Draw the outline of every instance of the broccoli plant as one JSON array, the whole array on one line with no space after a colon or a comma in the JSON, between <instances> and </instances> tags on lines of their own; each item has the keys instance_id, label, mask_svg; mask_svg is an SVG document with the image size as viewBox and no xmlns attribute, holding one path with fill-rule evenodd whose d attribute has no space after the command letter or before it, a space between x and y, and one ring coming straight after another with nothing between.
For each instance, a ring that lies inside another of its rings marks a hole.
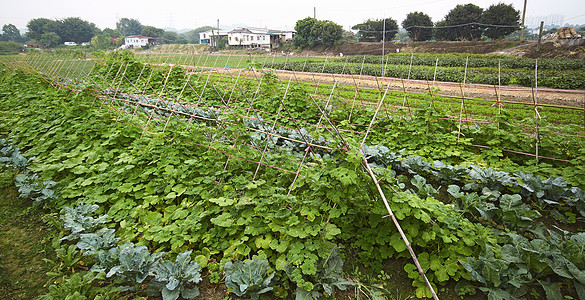
<instances>
[{"instance_id":1,"label":"broccoli plant","mask_svg":"<svg viewBox=\"0 0 585 300\"><path fill-rule=\"evenodd\" d=\"M72 208L68 207L63 208L61 213L65 228L71 231L72 233L62 239L67 240L75 240L79 238L81 233L91 233L97 230L100 225L105 223L108 215L103 215L97 218L94 218L88 215L96 211L100 207L97 205L81 203Z\"/></svg>"},{"instance_id":2,"label":"broccoli plant","mask_svg":"<svg viewBox=\"0 0 585 300\"><path fill-rule=\"evenodd\" d=\"M38 181L38 176L35 174L30 174L32 175L26 173L22 174L18 174L15 178L15 186L17 187L20 194L19 197L24 198L28 198L32 199L36 202L41 202L47 200L56 199L57 195L51 188L55 186L57 183L51 180L42 182Z\"/></svg>"},{"instance_id":3,"label":"broccoli plant","mask_svg":"<svg viewBox=\"0 0 585 300\"><path fill-rule=\"evenodd\" d=\"M112 267L106 275L108 278L114 275L116 275L124 280L133 282L136 286L132 288L137 291L139 286L149 275L152 268L164 253L162 252L151 254L150 253L146 246L136 246L132 243L126 243L126 244L119 246L118 259L118 265Z\"/></svg>"},{"instance_id":4,"label":"broccoli plant","mask_svg":"<svg viewBox=\"0 0 585 300\"><path fill-rule=\"evenodd\" d=\"M157 262L152 268L151 273L154 277L154 282L153 286L161 291L164 300L176 300L180 296L187 299L196 297L200 294L197 285L190 289L188 286L193 283L199 283L201 280L201 269L198 263L191 261L190 255L193 251L189 251L178 254L175 263L165 260Z\"/></svg>"},{"instance_id":5,"label":"broccoli plant","mask_svg":"<svg viewBox=\"0 0 585 300\"><path fill-rule=\"evenodd\" d=\"M120 239L115 237L115 230L110 228L103 228L93 233L86 233L80 234L80 238L77 244L78 248L86 251L85 254L88 255L94 255L98 251L105 249L109 249L113 247L117 244Z\"/></svg>"},{"instance_id":6,"label":"broccoli plant","mask_svg":"<svg viewBox=\"0 0 585 300\"><path fill-rule=\"evenodd\" d=\"M225 274L225 284L233 293L240 297L246 295L253 299L258 299L261 294L271 291L275 272L269 273L269 262L265 259L261 259L255 258L252 260L229 262L226 263L224 268Z\"/></svg>"}]
</instances>

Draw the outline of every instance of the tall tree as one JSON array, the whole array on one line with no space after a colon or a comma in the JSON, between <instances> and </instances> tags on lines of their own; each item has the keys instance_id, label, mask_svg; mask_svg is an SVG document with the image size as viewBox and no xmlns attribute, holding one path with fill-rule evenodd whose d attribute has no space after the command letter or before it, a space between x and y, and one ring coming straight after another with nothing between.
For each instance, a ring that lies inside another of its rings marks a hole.
<instances>
[{"instance_id":1,"label":"tall tree","mask_svg":"<svg viewBox=\"0 0 585 300\"><path fill-rule=\"evenodd\" d=\"M297 47L301 48L312 47L316 45L317 41L313 33L313 29L316 27L317 19L308 17L297 21L295 27L296 34L293 39L293 44Z\"/></svg>"},{"instance_id":2,"label":"tall tree","mask_svg":"<svg viewBox=\"0 0 585 300\"><path fill-rule=\"evenodd\" d=\"M359 41L364 42L378 42L382 41L385 36L385 41L392 40L398 31L398 26L396 21L391 18L386 19L372 20L368 20L363 23L355 25L351 28L354 30L358 30L357 36ZM385 29L385 35L383 34Z\"/></svg>"},{"instance_id":3,"label":"tall tree","mask_svg":"<svg viewBox=\"0 0 585 300\"><path fill-rule=\"evenodd\" d=\"M199 44L200 42L200 38L199 33L214 29L216 29L215 27L207 26L203 26L187 32L181 33L180 35L187 39L187 42L193 44Z\"/></svg>"},{"instance_id":4,"label":"tall tree","mask_svg":"<svg viewBox=\"0 0 585 300\"><path fill-rule=\"evenodd\" d=\"M47 32L42 35L39 41L39 42L43 47L47 48L54 47L60 44L61 39L57 33L53 32Z\"/></svg>"},{"instance_id":5,"label":"tall tree","mask_svg":"<svg viewBox=\"0 0 585 300\"><path fill-rule=\"evenodd\" d=\"M37 19L32 19L28 22L27 26L27 30L26 36L31 39L39 41L43 34L50 32L56 32L58 25L58 21L52 20L45 18L35 18Z\"/></svg>"},{"instance_id":6,"label":"tall tree","mask_svg":"<svg viewBox=\"0 0 585 300\"><path fill-rule=\"evenodd\" d=\"M445 25L450 27L446 31L449 40L476 40L480 38L482 33L482 27L478 24L482 17L483 9L476 5L470 3L465 5L458 5L445 16Z\"/></svg>"},{"instance_id":7,"label":"tall tree","mask_svg":"<svg viewBox=\"0 0 585 300\"><path fill-rule=\"evenodd\" d=\"M118 30L116 29L106 28L101 32L104 34L110 37L111 38L117 38L122 36Z\"/></svg>"},{"instance_id":8,"label":"tall tree","mask_svg":"<svg viewBox=\"0 0 585 300\"><path fill-rule=\"evenodd\" d=\"M316 46L320 45L331 46L342 39L343 30L342 26L327 20L319 20L308 17L297 21L295 27L296 34L293 39L293 43L296 47L303 48Z\"/></svg>"},{"instance_id":9,"label":"tall tree","mask_svg":"<svg viewBox=\"0 0 585 300\"><path fill-rule=\"evenodd\" d=\"M116 23L116 27L120 33L124 36L135 35L141 34L143 26L142 25L139 21L135 19L122 18Z\"/></svg>"},{"instance_id":10,"label":"tall tree","mask_svg":"<svg viewBox=\"0 0 585 300\"><path fill-rule=\"evenodd\" d=\"M170 44L183 44L188 43L186 39L175 32L173 31L163 31L163 35L158 39L163 43Z\"/></svg>"},{"instance_id":11,"label":"tall tree","mask_svg":"<svg viewBox=\"0 0 585 300\"><path fill-rule=\"evenodd\" d=\"M149 37L158 38L162 37L165 33L165 30L160 28L157 28L153 26L143 26L141 34Z\"/></svg>"},{"instance_id":12,"label":"tall tree","mask_svg":"<svg viewBox=\"0 0 585 300\"><path fill-rule=\"evenodd\" d=\"M6 41L22 42L22 38L20 32L16 26L12 24L7 24L2 27L3 32L1 36L1 40Z\"/></svg>"},{"instance_id":13,"label":"tall tree","mask_svg":"<svg viewBox=\"0 0 585 300\"><path fill-rule=\"evenodd\" d=\"M412 12L407 15L405 20L402 22L402 26L408 33L410 38L414 41L426 41L432 39L433 33L433 23L430 16L424 13L420 12Z\"/></svg>"},{"instance_id":14,"label":"tall tree","mask_svg":"<svg viewBox=\"0 0 585 300\"><path fill-rule=\"evenodd\" d=\"M91 48L100 49L107 49L112 47L112 39L109 35L105 33L101 33L94 36L91 40Z\"/></svg>"},{"instance_id":15,"label":"tall tree","mask_svg":"<svg viewBox=\"0 0 585 300\"><path fill-rule=\"evenodd\" d=\"M520 29L520 11L514 9L513 5L509 4L500 3L492 5L486 10L484 12L481 19L483 24L490 24L485 26L484 34L489 38L494 39L500 39L513 32ZM495 26L488 26L490 25L497 25Z\"/></svg>"},{"instance_id":16,"label":"tall tree","mask_svg":"<svg viewBox=\"0 0 585 300\"><path fill-rule=\"evenodd\" d=\"M433 34L436 39L436 40L441 41L449 40L452 38L448 35L452 34L446 26L446 24L445 20L441 20L435 23L434 27ZM452 39L456 39L456 36L455 38Z\"/></svg>"},{"instance_id":17,"label":"tall tree","mask_svg":"<svg viewBox=\"0 0 585 300\"><path fill-rule=\"evenodd\" d=\"M76 17L74 18L67 18L60 21L59 29L58 33L61 39L61 42L74 42L78 44L85 42L89 42L93 36L97 33L99 33L99 29L94 24Z\"/></svg>"},{"instance_id":18,"label":"tall tree","mask_svg":"<svg viewBox=\"0 0 585 300\"><path fill-rule=\"evenodd\" d=\"M323 45L328 46L332 46L338 41L342 39L343 30L342 26L328 20L319 21L321 30L320 35Z\"/></svg>"}]
</instances>

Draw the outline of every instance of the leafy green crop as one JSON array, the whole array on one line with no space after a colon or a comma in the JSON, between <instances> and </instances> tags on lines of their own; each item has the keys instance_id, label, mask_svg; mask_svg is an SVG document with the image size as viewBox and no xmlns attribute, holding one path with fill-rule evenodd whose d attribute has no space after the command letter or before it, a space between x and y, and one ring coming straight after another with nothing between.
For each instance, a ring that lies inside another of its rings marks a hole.
<instances>
[{"instance_id":1,"label":"leafy green crop","mask_svg":"<svg viewBox=\"0 0 585 300\"><path fill-rule=\"evenodd\" d=\"M200 274L201 270L198 263L191 261L190 254L191 256L192 251L188 251L177 254L176 262L165 260L157 262L151 269L151 274L153 274L156 282L160 286L162 295L164 300L175 300L180 296L186 299L192 298L199 295L199 291L196 285L191 288L191 284L199 283L202 279Z\"/></svg>"},{"instance_id":2,"label":"leafy green crop","mask_svg":"<svg viewBox=\"0 0 585 300\"><path fill-rule=\"evenodd\" d=\"M316 272L315 274L310 276L306 279L307 283L302 286L298 286L296 292L296 299L308 300L319 299L323 292L329 296L333 294L335 288L341 290L345 290L347 286L353 285L353 283L342 278L343 262L339 255L339 251L337 247L333 247L329 255L325 258L320 260L315 264ZM295 277L299 277L303 276L301 270L290 265L287 265L286 270L287 275L294 281L300 281Z\"/></svg>"},{"instance_id":3,"label":"leafy green crop","mask_svg":"<svg viewBox=\"0 0 585 300\"><path fill-rule=\"evenodd\" d=\"M119 264L114 266L107 272L106 277L117 276L124 280L127 280L137 285L143 282L151 272L154 265L157 264L160 258L164 253L159 252L159 253L150 254L150 251L144 246L136 246L131 243L126 243L126 244L119 246L118 256ZM134 289L138 292L138 287Z\"/></svg>"},{"instance_id":4,"label":"leafy green crop","mask_svg":"<svg viewBox=\"0 0 585 300\"><path fill-rule=\"evenodd\" d=\"M274 284L275 274L274 272L270 273L268 260L264 259L253 258L252 260L229 262L226 263L224 267L226 287L239 297L246 296L252 299L258 299L260 295L271 291Z\"/></svg>"},{"instance_id":5,"label":"leafy green crop","mask_svg":"<svg viewBox=\"0 0 585 300\"><path fill-rule=\"evenodd\" d=\"M64 207L62 210L62 217L65 229L72 231L69 235L63 238L65 240L75 240L79 238L82 233L91 233L95 231L105 223L106 223L107 215L102 215L97 218L88 215L94 213L99 207L98 205L85 203L81 203L74 207Z\"/></svg>"},{"instance_id":6,"label":"leafy green crop","mask_svg":"<svg viewBox=\"0 0 585 300\"><path fill-rule=\"evenodd\" d=\"M134 285L136 296L143 296L140 282L156 287L165 299L195 296L203 267L213 282L219 282L222 270L233 293L251 297L267 291L275 277L282 278L274 296L283 297L296 286L298 296L312 299L352 284L343 278L343 265L336 244L352 255L352 262L377 272L390 262L410 257L405 243L387 216L388 212L368 174L363 169L363 159L373 167L381 187L433 286L472 279L489 295L518 295L535 288L557 296L556 287L581 289L581 237L577 234L536 233L539 220L573 232L583 229L585 197L581 180L582 142L578 131L565 131L573 136L555 134L556 127L541 127L540 137L553 137L539 149L544 156L558 151L569 161L538 161L501 151L518 143L520 151L534 153L532 122L514 126L502 116L493 124L459 125L437 107L430 95L420 97L426 108L407 110L385 110L374 120L365 144L359 146L375 112L364 105L352 111L351 104L341 97L358 91L280 82L272 75L243 79L206 73L187 73L180 69L140 64L125 54L115 54L95 67L90 82L59 81L59 91L18 70L0 80L0 129L29 156L37 157L25 167L37 173L32 181L19 177L24 186L54 179L55 198L45 203L48 209L61 209L65 228L71 232L62 242L70 244L71 261L95 262L90 270L109 276L109 282ZM430 293L413 263L404 267L418 297L428 297ZM176 263L160 259L161 252L178 253ZM488 150L470 146L475 143L492 147ZM458 76L447 69L444 76ZM553 255L542 254L544 248Z\"/></svg>"}]
</instances>

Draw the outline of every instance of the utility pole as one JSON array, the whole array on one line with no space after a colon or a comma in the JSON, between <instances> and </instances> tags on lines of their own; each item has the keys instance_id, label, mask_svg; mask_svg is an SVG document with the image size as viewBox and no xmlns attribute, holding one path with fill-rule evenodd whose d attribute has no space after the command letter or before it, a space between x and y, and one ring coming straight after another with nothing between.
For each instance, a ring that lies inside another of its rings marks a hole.
<instances>
[{"instance_id":1,"label":"utility pole","mask_svg":"<svg viewBox=\"0 0 585 300\"><path fill-rule=\"evenodd\" d=\"M527 4L527 0L524 0L524 5L522 17L520 36L520 42L523 42L524 38L525 19L526 9Z\"/></svg>"},{"instance_id":2,"label":"utility pole","mask_svg":"<svg viewBox=\"0 0 585 300\"><path fill-rule=\"evenodd\" d=\"M219 19L217 19L217 32L216 47L219 48L220 31L219 23Z\"/></svg>"},{"instance_id":3,"label":"utility pole","mask_svg":"<svg viewBox=\"0 0 585 300\"><path fill-rule=\"evenodd\" d=\"M385 47L385 24L386 19L384 17L383 24L383 37L382 54L382 63L384 63Z\"/></svg>"},{"instance_id":4,"label":"utility pole","mask_svg":"<svg viewBox=\"0 0 585 300\"><path fill-rule=\"evenodd\" d=\"M314 19L316 19L316 7L314 7Z\"/></svg>"},{"instance_id":5,"label":"utility pole","mask_svg":"<svg viewBox=\"0 0 585 300\"><path fill-rule=\"evenodd\" d=\"M536 46L537 54L540 50L540 48L542 39L542 35L543 31L544 21L541 21L540 26L538 42L537 47Z\"/></svg>"}]
</instances>

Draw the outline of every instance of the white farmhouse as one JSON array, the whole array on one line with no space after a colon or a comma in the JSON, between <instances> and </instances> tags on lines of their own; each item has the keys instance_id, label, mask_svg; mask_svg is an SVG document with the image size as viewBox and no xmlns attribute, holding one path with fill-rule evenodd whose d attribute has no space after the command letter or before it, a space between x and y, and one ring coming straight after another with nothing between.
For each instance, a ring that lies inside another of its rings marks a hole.
<instances>
[{"instance_id":1,"label":"white farmhouse","mask_svg":"<svg viewBox=\"0 0 585 300\"><path fill-rule=\"evenodd\" d=\"M140 35L131 35L133 36L129 36L125 37L125 48L139 48L145 46L149 44L153 45L156 44L156 39L151 37Z\"/></svg>"},{"instance_id":2,"label":"white farmhouse","mask_svg":"<svg viewBox=\"0 0 585 300\"><path fill-rule=\"evenodd\" d=\"M255 47L270 48L271 42L271 37L268 29L258 28L253 28L250 27L246 28L237 28L233 30L228 33L228 44L231 46L242 46Z\"/></svg>"},{"instance_id":3,"label":"white farmhouse","mask_svg":"<svg viewBox=\"0 0 585 300\"><path fill-rule=\"evenodd\" d=\"M289 30L272 30L265 28L245 27L247 28L238 28L233 30L228 33L228 44L231 46L258 47L268 49L279 47L281 42L292 41L295 31Z\"/></svg>"}]
</instances>

